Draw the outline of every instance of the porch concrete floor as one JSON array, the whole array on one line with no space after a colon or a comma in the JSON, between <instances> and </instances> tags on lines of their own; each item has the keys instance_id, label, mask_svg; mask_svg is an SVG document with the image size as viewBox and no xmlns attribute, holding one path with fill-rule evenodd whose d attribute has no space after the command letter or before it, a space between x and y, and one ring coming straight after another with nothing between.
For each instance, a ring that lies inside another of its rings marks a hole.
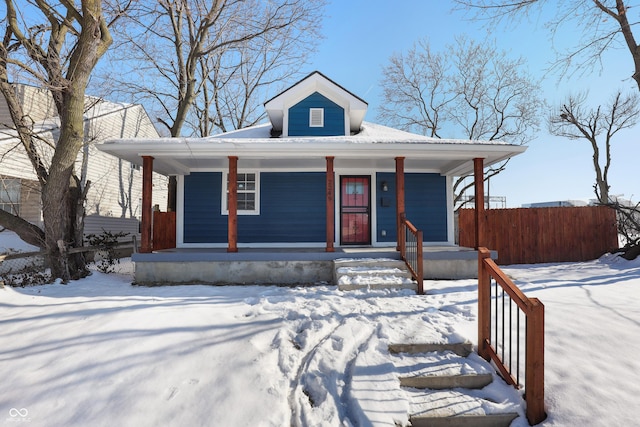
<instances>
[{"instance_id":1,"label":"porch concrete floor","mask_svg":"<svg viewBox=\"0 0 640 427\"><path fill-rule=\"evenodd\" d=\"M284 261L291 260L326 261L342 258L381 258L400 259L400 253L393 247L336 247L334 252L326 252L324 248L319 247L271 248L247 248L238 248L238 252L227 252L227 248L175 248L156 251L144 254L137 253L132 256L133 261L231 261L265 261L280 260ZM424 260L433 259L441 260L452 259L472 259L477 260L477 253L474 249L465 247L445 245L432 246L423 246L423 256Z\"/></svg>"}]
</instances>

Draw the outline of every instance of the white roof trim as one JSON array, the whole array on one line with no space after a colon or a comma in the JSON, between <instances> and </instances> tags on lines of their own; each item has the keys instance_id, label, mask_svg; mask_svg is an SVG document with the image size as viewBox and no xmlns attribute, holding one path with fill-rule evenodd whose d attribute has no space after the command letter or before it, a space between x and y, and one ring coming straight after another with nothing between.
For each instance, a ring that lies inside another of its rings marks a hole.
<instances>
[{"instance_id":1,"label":"white roof trim","mask_svg":"<svg viewBox=\"0 0 640 427\"><path fill-rule=\"evenodd\" d=\"M277 138L269 138L261 135L269 134L270 125L261 125L208 138L170 138L113 140L97 145L99 149L136 164L141 164L141 156L151 156L155 158L154 171L166 174L185 174L194 169L218 165L229 156L238 156L241 160L254 159L264 162L286 159L294 167L296 159L322 159L327 156L359 162L365 165L371 161L392 160L396 157L405 157L417 166L432 170L436 169L443 175L465 176L473 171L472 158L484 158L487 165L502 161L525 151L527 147L509 144L499 141L443 140L409 133L378 125L365 123L362 133L352 136Z\"/></svg>"}]
</instances>

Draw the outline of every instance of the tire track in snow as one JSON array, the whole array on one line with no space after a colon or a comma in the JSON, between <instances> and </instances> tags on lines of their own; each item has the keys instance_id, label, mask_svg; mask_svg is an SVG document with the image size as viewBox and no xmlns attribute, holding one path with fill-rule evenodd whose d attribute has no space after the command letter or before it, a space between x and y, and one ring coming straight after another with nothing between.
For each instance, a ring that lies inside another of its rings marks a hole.
<instances>
[{"instance_id":1,"label":"tire track in snow","mask_svg":"<svg viewBox=\"0 0 640 427\"><path fill-rule=\"evenodd\" d=\"M310 362L320 346L324 344L335 332L338 328L344 324L345 320L344 317L341 322L326 335L303 356L300 365L297 370L295 376L291 381L292 384L288 399L291 409L292 414L290 423L292 427L303 427L301 418L301 408L299 399L296 398L296 394L298 389L302 388L302 378L303 374L308 368Z\"/></svg>"},{"instance_id":2,"label":"tire track in snow","mask_svg":"<svg viewBox=\"0 0 640 427\"><path fill-rule=\"evenodd\" d=\"M349 420L350 407L349 403L353 398L349 396L352 388L352 382L354 370L354 365L357 359L359 353L366 349L373 337L379 335L380 329L380 325L377 325L364 341L362 341L355 352L354 352L345 369L345 383L340 398L341 403L345 410L345 414L342 418L342 423L348 422L348 425L355 425L350 418Z\"/></svg>"},{"instance_id":3,"label":"tire track in snow","mask_svg":"<svg viewBox=\"0 0 640 427\"><path fill-rule=\"evenodd\" d=\"M351 425L347 417L348 412L350 383L352 367L359 352L377 332L379 328L362 316L342 318L341 322L312 347L303 357L292 383L289 399L291 410L291 426L298 427L308 425L307 416L310 410L323 411L328 422L332 420L334 425ZM311 406L306 406L307 400ZM347 342L349 347L344 347Z\"/></svg>"}]
</instances>

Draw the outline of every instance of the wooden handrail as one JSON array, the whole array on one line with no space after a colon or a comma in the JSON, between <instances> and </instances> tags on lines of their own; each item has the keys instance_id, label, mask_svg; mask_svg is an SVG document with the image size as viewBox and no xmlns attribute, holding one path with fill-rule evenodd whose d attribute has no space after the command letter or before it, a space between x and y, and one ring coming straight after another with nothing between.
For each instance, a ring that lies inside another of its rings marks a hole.
<instances>
[{"instance_id":1,"label":"wooden handrail","mask_svg":"<svg viewBox=\"0 0 640 427\"><path fill-rule=\"evenodd\" d=\"M526 414L530 424L534 425L543 421L546 417L544 406L544 305L536 298L528 298L498 266L490 257L490 251L486 248L480 247L478 253L478 354L488 361L493 360L504 380L519 389L520 343L520 312L515 313L517 321L514 328L511 302L515 303L517 307L525 316L525 340L525 375L524 383L527 406ZM512 368L513 356L512 348L514 329L516 336L516 363L515 376ZM506 320L505 295L509 297L508 326ZM495 284L496 294L491 296L491 283ZM492 298L496 309L492 313ZM498 287L502 290L502 294L498 296ZM494 337L492 337L492 325L494 329ZM501 300L502 310L498 307ZM501 311L501 320L497 314ZM508 334L508 341L505 339Z\"/></svg>"},{"instance_id":2,"label":"wooden handrail","mask_svg":"<svg viewBox=\"0 0 640 427\"><path fill-rule=\"evenodd\" d=\"M404 212L400 217L400 228L398 238L398 245L400 249L401 256L411 273L413 278L417 282L418 294L424 294L423 283L424 272L423 259L423 235L422 231L417 229L411 222L406 219ZM409 242L409 249L407 247Z\"/></svg>"},{"instance_id":3,"label":"wooden handrail","mask_svg":"<svg viewBox=\"0 0 640 427\"><path fill-rule=\"evenodd\" d=\"M483 258L484 266L489 272L490 276L492 277L500 284L510 297L526 315L531 314L533 305L532 300L525 295L509 278L490 257ZM490 252L485 248L481 248L481 250L486 250L488 254Z\"/></svg>"}]
</instances>

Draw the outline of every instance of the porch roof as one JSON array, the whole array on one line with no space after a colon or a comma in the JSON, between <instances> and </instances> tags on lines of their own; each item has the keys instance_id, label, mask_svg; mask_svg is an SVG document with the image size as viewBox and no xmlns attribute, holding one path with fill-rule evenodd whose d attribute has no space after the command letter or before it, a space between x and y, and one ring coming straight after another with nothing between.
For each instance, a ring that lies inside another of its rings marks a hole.
<instances>
[{"instance_id":1,"label":"porch roof","mask_svg":"<svg viewBox=\"0 0 640 427\"><path fill-rule=\"evenodd\" d=\"M238 156L241 167L261 169L296 167L324 169L326 156L334 156L336 168L368 167L381 169L394 167L394 157L404 157L406 170L438 172L443 175L462 176L473 173L473 158L483 158L486 166L502 161L525 151L527 147L509 144L501 141L485 141L430 138L371 123L364 122L360 133L351 136L270 138L271 124L265 124L204 138L117 139L96 145L100 150L136 164L142 164L142 156L154 157L153 170L167 175L186 175L192 171L227 167L228 156Z\"/></svg>"}]
</instances>

